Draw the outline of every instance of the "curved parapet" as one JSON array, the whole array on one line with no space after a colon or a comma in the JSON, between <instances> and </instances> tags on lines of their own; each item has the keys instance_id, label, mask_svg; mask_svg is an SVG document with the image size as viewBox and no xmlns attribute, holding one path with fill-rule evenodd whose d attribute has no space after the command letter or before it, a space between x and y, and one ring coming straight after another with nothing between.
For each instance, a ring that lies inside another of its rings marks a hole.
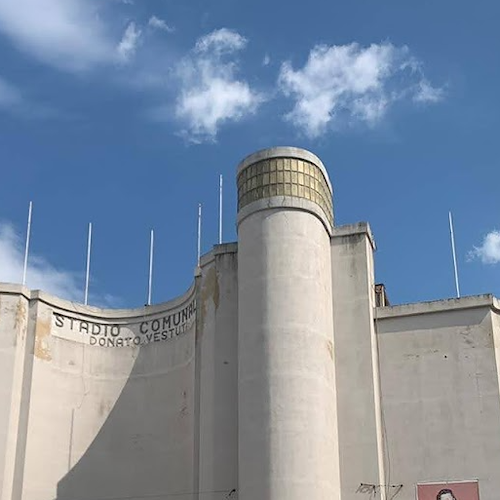
<instances>
[{"instance_id":1,"label":"curved parapet","mask_svg":"<svg viewBox=\"0 0 500 500\"><path fill-rule=\"evenodd\" d=\"M52 297L42 292L31 292L20 286L0 285L0 338L3 342L1 375L10 382L9 389L2 388L0 406L0 423L6 419L7 436L0 435L0 457L5 457L2 498L29 500L51 499L64 500L83 498L132 498L136 495L174 494L193 490L195 395L196 291L194 284L183 296L162 304L127 310L111 310L85 306ZM2 415L3 408L10 408L9 415Z\"/></svg>"},{"instance_id":2,"label":"curved parapet","mask_svg":"<svg viewBox=\"0 0 500 500\"><path fill-rule=\"evenodd\" d=\"M182 296L166 303L134 309L120 310L100 309L53 299L50 304L53 310L51 326L51 334L56 337L76 342L103 347L140 347L151 343L167 341L180 336L189 331L195 321L196 305L193 286Z\"/></svg>"}]
</instances>

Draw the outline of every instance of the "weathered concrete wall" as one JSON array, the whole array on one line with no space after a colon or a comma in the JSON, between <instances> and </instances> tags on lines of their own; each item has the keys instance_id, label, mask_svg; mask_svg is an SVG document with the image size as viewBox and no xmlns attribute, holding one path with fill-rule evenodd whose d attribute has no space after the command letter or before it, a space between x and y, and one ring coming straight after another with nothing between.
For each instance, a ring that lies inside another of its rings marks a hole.
<instances>
[{"instance_id":1,"label":"weathered concrete wall","mask_svg":"<svg viewBox=\"0 0 500 500\"><path fill-rule=\"evenodd\" d=\"M331 301L329 237L320 221L306 213L275 210L253 214L240 225L239 270L239 381L240 499L310 499L339 498L337 440L332 316Z\"/></svg>"},{"instance_id":2,"label":"weathered concrete wall","mask_svg":"<svg viewBox=\"0 0 500 500\"><path fill-rule=\"evenodd\" d=\"M199 431L198 468L197 474L199 479L197 485L200 500L220 500L228 497L231 491L238 489L238 389L237 384L238 362L238 300L236 243L217 246L202 259L200 274L197 280L199 310L197 335L196 368L198 403L198 418L196 427ZM237 498L233 492L231 498Z\"/></svg>"},{"instance_id":3,"label":"weathered concrete wall","mask_svg":"<svg viewBox=\"0 0 500 500\"><path fill-rule=\"evenodd\" d=\"M18 345L20 358L25 353L26 365L32 364L31 370L15 370L11 400L11 413L20 412L22 417L10 418L8 434L26 440L24 459L20 443L17 460L13 459L11 445L5 456L7 476L4 481L4 500L27 500L56 499L61 500L116 498L143 499L151 496L193 492L195 404L195 312L194 287L184 296L166 304L130 311L107 311L58 300L36 292L32 294L31 305L35 312L30 319L27 338L32 338L31 348ZM29 398L29 404L19 405L20 397ZM8 333L1 336L4 342L11 337Z\"/></svg>"},{"instance_id":4,"label":"weathered concrete wall","mask_svg":"<svg viewBox=\"0 0 500 500\"><path fill-rule=\"evenodd\" d=\"M361 484L374 485L370 499L378 498L385 493L379 486L384 483L381 424L380 419L378 360L373 320L374 294L373 239L369 228L365 223L334 228L331 250L333 295L333 306L339 437L341 486L343 500L359 498Z\"/></svg>"},{"instance_id":5,"label":"weathered concrete wall","mask_svg":"<svg viewBox=\"0 0 500 500\"><path fill-rule=\"evenodd\" d=\"M0 474L0 488L1 498L10 498L20 494L23 479L22 474L22 467L18 466L23 463L26 443L26 428L29 402L31 379L33 342L28 327L28 318L33 316L33 311L29 303L27 290L17 286L4 285L0 298Z\"/></svg>"},{"instance_id":6,"label":"weathered concrete wall","mask_svg":"<svg viewBox=\"0 0 500 500\"><path fill-rule=\"evenodd\" d=\"M491 312L493 332L493 341L495 352L495 356L497 372L497 383L500 391L500 300L496 298L492 298L493 306Z\"/></svg>"},{"instance_id":7,"label":"weathered concrete wall","mask_svg":"<svg viewBox=\"0 0 500 500\"><path fill-rule=\"evenodd\" d=\"M11 411L11 403L14 379L14 372L16 353L16 347L21 336L26 334L26 316L27 300L19 294L11 295L4 295L0 296L0 378L1 382L0 387L0 493L2 490L8 442L8 437L9 419Z\"/></svg>"},{"instance_id":8,"label":"weathered concrete wall","mask_svg":"<svg viewBox=\"0 0 500 500\"><path fill-rule=\"evenodd\" d=\"M379 341L383 412L387 450L387 484L404 485L396 498L400 500L414 500L416 483L478 479L481 499L496 499L500 490L500 403L498 365L498 351L499 327L497 313L492 311L496 302L491 297L485 296L377 309L377 328Z\"/></svg>"}]
</instances>

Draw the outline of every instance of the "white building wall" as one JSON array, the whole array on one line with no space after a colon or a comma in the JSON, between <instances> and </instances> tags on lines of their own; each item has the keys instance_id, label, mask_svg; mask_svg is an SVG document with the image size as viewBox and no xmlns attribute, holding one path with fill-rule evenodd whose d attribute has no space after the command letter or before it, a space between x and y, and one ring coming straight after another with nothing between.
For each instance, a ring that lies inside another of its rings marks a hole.
<instances>
[{"instance_id":1,"label":"white building wall","mask_svg":"<svg viewBox=\"0 0 500 500\"><path fill-rule=\"evenodd\" d=\"M238 487L238 388L237 384L238 362L238 301L236 244L217 245L213 251L203 257L197 283L199 311L197 335L196 362L198 405L196 430L199 434L197 442L197 474L196 491L200 492L197 498L201 500L222 500ZM237 498L234 492L230 498Z\"/></svg>"},{"instance_id":2,"label":"white building wall","mask_svg":"<svg viewBox=\"0 0 500 500\"><path fill-rule=\"evenodd\" d=\"M333 327L332 323L329 237L321 221L305 212L275 209L256 213L243 221L239 227L239 428L240 500L275 500L282 497L291 500L339 498L336 470L338 466L333 349Z\"/></svg>"},{"instance_id":3,"label":"white building wall","mask_svg":"<svg viewBox=\"0 0 500 500\"><path fill-rule=\"evenodd\" d=\"M380 363L382 379L382 398L387 448L387 481L394 486L403 485L396 498L400 500L415 500L415 485L420 482L436 482L478 480L481 500L495 500L500 490L500 401L498 378L498 360L495 356L495 338L498 342L498 315L492 309L492 297L473 297L454 300L377 309L377 329L380 347Z\"/></svg>"},{"instance_id":4,"label":"white building wall","mask_svg":"<svg viewBox=\"0 0 500 500\"><path fill-rule=\"evenodd\" d=\"M362 498L368 491L371 499L384 497L383 446L379 391L378 357L373 319L374 296L373 239L369 228L365 223L334 228L332 240L332 269L334 326L340 460L340 472L342 491L342 500L352 500Z\"/></svg>"},{"instance_id":5,"label":"white building wall","mask_svg":"<svg viewBox=\"0 0 500 500\"><path fill-rule=\"evenodd\" d=\"M34 292L31 302L34 313L30 319L27 337L33 340L27 349L20 346L19 356L26 352L26 365L32 364L32 372L15 370L14 386L22 387L21 392L29 403L16 410L18 396L13 392L11 407L21 416L10 420L8 433L19 440L16 459L9 449L5 456L10 468L7 479L12 478L12 486L5 486L2 500L99 500L106 498L149 499L154 495L193 494L194 448L194 380L195 310L180 334L163 341L159 331L155 336L140 332L140 325L151 333L154 318L161 319L194 303L194 289L184 296L167 304L134 311L109 311L76 305ZM141 341L149 340L141 346L104 347L88 344L92 336L88 333L81 333L69 325L118 324L127 332L134 331ZM25 452L21 445L26 440Z\"/></svg>"},{"instance_id":6,"label":"white building wall","mask_svg":"<svg viewBox=\"0 0 500 500\"><path fill-rule=\"evenodd\" d=\"M23 479L22 475L26 442L26 430L30 391L31 378L33 342L28 319L33 316L34 312L29 302L27 290L19 286L3 285L3 292L0 296L0 489L1 499L19 497Z\"/></svg>"}]
</instances>

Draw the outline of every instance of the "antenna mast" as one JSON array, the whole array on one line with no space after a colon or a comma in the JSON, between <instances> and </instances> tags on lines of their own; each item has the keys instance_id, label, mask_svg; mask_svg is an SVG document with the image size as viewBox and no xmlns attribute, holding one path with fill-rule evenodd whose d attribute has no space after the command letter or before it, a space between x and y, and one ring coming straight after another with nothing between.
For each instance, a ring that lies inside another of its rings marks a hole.
<instances>
[{"instance_id":1,"label":"antenna mast","mask_svg":"<svg viewBox=\"0 0 500 500\"><path fill-rule=\"evenodd\" d=\"M28 260L29 247L30 239L31 228L32 212L32 201L30 200L29 205L27 228L26 238L25 251L23 269L22 282L23 287L26 283L27 272Z\"/></svg>"},{"instance_id":2,"label":"antenna mast","mask_svg":"<svg viewBox=\"0 0 500 500\"><path fill-rule=\"evenodd\" d=\"M92 234L92 223L89 223L88 228L88 240L87 249L86 272L86 276L84 296L84 304L88 306L88 293L89 289L90 269L91 246Z\"/></svg>"},{"instance_id":3,"label":"antenna mast","mask_svg":"<svg viewBox=\"0 0 500 500\"><path fill-rule=\"evenodd\" d=\"M223 178L222 173L219 177L219 239L217 243L222 244L222 236L223 228L222 230L223 220Z\"/></svg>"},{"instance_id":4,"label":"antenna mast","mask_svg":"<svg viewBox=\"0 0 500 500\"><path fill-rule=\"evenodd\" d=\"M202 212L202 205L201 202L198 206L198 228L197 249L197 262L198 266L200 265L201 253L201 232Z\"/></svg>"},{"instance_id":5,"label":"antenna mast","mask_svg":"<svg viewBox=\"0 0 500 500\"><path fill-rule=\"evenodd\" d=\"M460 293L458 273L455 244L453 225L452 214L450 210L449 213L449 222L451 242L454 270L455 282L457 298L460 298Z\"/></svg>"},{"instance_id":6,"label":"antenna mast","mask_svg":"<svg viewBox=\"0 0 500 500\"><path fill-rule=\"evenodd\" d=\"M147 306L151 305L152 297L152 286L153 264L153 255L154 237L154 233L153 229L151 229L150 236L150 242L149 265L149 272L148 291L148 295Z\"/></svg>"}]
</instances>

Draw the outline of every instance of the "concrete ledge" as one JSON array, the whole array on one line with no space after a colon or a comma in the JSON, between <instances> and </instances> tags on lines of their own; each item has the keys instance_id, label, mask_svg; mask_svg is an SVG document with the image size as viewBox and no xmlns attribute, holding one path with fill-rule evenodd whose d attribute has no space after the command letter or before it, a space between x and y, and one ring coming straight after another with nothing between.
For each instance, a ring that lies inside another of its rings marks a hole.
<instances>
[{"instance_id":1,"label":"concrete ledge","mask_svg":"<svg viewBox=\"0 0 500 500\"><path fill-rule=\"evenodd\" d=\"M32 291L27 287L20 284L0 282L0 294L19 295L24 296L27 300L31 300Z\"/></svg>"},{"instance_id":2,"label":"concrete ledge","mask_svg":"<svg viewBox=\"0 0 500 500\"><path fill-rule=\"evenodd\" d=\"M409 304L381 307L377 307L375 311L376 320L381 320L391 318L409 316L415 316L425 314L444 312L452 310L460 310L478 308L490 308L496 312L500 312L500 304L498 300L489 293L484 295L472 296L468 297L447 299L434 301L413 303Z\"/></svg>"},{"instance_id":3,"label":"concrete ledge","mask_svg":"<svg viewBox=\"0 0 500 500\"><path fill-rule=\"evenodd\" d=\"M373 250L376 250L376 245L373 234L371 230L370 225L366 222L360 222L358 223L340 226L334 226L333 231L332 238L341 237L346 237L358 234L366 234L370 241Z\"/></svg>"},{"instance_id":4,"label":"concrete ledge","mask_svg":"<svg viewBox=\"0 0 500 500\"><path fill-rule=\"evenodd\" d=\"M237 253L238 247L238 246L237 242L228 242L230 243L226 243L218 244L214 245L213 250L214 255L217 255L229 253Z\"/></svg>"},{"instance_id":5,"label":"concrete ledge","mask_svg":"<svg viewBox=\"0 0 500 500\"><path fill-rule=\"evenodd\" d=\"M195 276L201 275L196 273L201 273L201 268L209 264L214 261L216 256L225 254L230 253L237 253L238 249L238 245L237 242L231 242L229 243L217 244L213 246L212 250L205 254L201 256L200 261L200 266L197 266L195 270Z\"/></svg>"},{"instance_id":6,"label":"concrete ledge","mask_svg":"<svg viewBox=\"0 0 500 500\"><path fill-rule=\"evenodd\" d=\"M171 309L177 308L191 301L195 294L195 284L193 283L187 291L180 296L169 301L154 305L128 309L118 309L100 308L58 298L40 290L31 290L19 284L4 283L0 283L0 294L20 295L31 301L39 301L63 311L71 313L82 314L94 319L110 319L114 320L139 318L165 312Z\"/></svg>"},{"instance_id":7,"label":"concrete ledge","mask_svg":"<svg viewBox=\"0 0 500 500\"><path fill-rule=\"evenodd\" d=\"M238 226L242 221L253 213L265 210L280 209L294 209L307 212L319 218L329 235L331 236L333 228L332 228L328 219L322 208L314 202L306 199L293 196L275 196L267 198L263 198L246 205L238 212L237 221Z\"/></svg>"}]
</instances>

